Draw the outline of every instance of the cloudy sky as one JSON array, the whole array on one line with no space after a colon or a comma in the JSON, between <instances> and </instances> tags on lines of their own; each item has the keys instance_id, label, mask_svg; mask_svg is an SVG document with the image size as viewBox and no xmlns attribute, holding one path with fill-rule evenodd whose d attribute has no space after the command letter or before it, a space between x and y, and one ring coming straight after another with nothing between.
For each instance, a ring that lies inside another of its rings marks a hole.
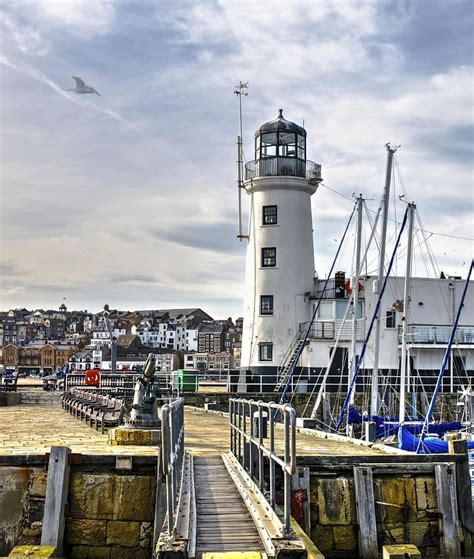
<instances>
[{"instance_id":1,"label":"cloudy sky","mask_svg":"<svg viewBox=\"0 0 474 559\"><path fill-rule=\"evenodd\" d=\"M241 80L249 82L249 95L244 100L244 147L247 160L252 158L253 131L263 122L275 118L281 106L287 118L306 125L309 158L323 165L324 184L312 198L316 269L321 277L327 272L353 205L352 193L363 193L372 211L379 205L385 170L385 142L399 145L393 198L404 192L416 201L438 269L465 275L473 238L473 0L404 0L381 2L377 0L214 1L110 0L2 0L0 13L1 189L1 310L17 306L58 307L65 297L69 308L98 310L106 303L119 309L200 306L216 317L242 315L245 244L237 242L237 197L235 183L235 138L238 132L238 105L232 89ZM73 86L71 75L80 76L103 96L81 96L65 91ZM419 234L420 251L414 271L425 276L429 253ZM352 246L349 241L338 268L350 270ZM401 201L392 207L392 218L399 221L404 210Z\"/></svg>"}]
</instances>

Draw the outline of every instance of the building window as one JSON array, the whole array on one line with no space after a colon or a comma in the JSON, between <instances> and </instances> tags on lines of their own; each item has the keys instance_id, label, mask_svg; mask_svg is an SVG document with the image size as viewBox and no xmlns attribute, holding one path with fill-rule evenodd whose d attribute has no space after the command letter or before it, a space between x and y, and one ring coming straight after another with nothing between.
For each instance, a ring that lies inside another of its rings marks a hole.
<instances>
[{"instance_id":1,"label":"building window","mask_svg":"<svg viewBox=\"0 0 474 559\"><path fill-rule=\"evenodd\" d=\"M271 343L260 343L259 346L259 361L272 361L273 357L273 344Z\"/></svg>"},{"instance_id":2,"label":"building window","mask_svg":"<svg viewBox=\"0 0 474 559\"><path fill-rule=\"evenodd\" d=\"M391 310L386 312L386 328L395 328L396 324L396 312L393 310Z\"/></svg>"},{"instance_id":3,"label":"building window","mask_svg":"<svg viewBox=\"0 0 474 559\"><path fill-rule=\"evenodd\" d=\"M261 262L261 266L264 267L275 267L276 265L276 249L277 248L274 247L270 248L262 248Z\"/></svg>"},{"instance_id":4,"label":"building window","mask_svg":"<svg viewBox=\"0 0 474 559\"><path fill-rule=\"evenodd\" d=\"M260 314L263 315L273 315L273 295L262 295L260 298Z\"/></svg>"},{"instance_id":5,"label":"building window","mask_svg":"<svg viewBox=\"0 0 474 559\"><path fill-rule=\"evenodd\" d=\"M318 316L320 320L330 320L334 319L334 311L333 302L331 301L322 301L320 304L318 312Z\"/></svg>"},{"instance_id":6,"label":"building window","mask_svg":"<svg viewBox=\"0 0 474 559\"><path fill-rule=\"evenodd\" d=\"M262 224L265 225L270 225L277 224L277 206L275 205L271 205L269 206L263 206L263 217Z\"/></svg>"}]
</instances>

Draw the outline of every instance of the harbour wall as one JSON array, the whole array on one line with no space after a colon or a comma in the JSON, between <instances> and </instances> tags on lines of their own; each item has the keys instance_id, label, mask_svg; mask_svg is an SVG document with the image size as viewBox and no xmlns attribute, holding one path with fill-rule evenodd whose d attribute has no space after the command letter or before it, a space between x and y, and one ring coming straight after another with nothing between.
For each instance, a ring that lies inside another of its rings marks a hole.
<instances>
[{"instance_id":1,"label":"harbour wall","mask_svg":"<svg viewBox=\"0 0 474 559\"><path fill-rule=\"evenodd\" d=\"M63 556L72 558L137 559L151 558L152 552L156 489L156 457L138 457L122 459L113 456L71 455L64 541ZM39 455L0 457L0 557L8 556L13 547L20 545L39 545L42 531L47 479L47 457Z\"/></svg>"},{"instance_id":2,"label":"harbour wall","mask_svg":"<svg viewBox=\"0 0 474 559\"><path fill-rule=\"evenodd\" d=\"M398 543L413 543L420 549L423 557L446 557L446 546L459 546L459 556L469 557L468 545L472 534L463 515L466 511L465 494L469 494L468 484L459 474L467 457L462 455L420 456L388 453L375 455L331 456L297 456L298 472L292 482L292 513L326 558L365 557L364 542L371 530L379 551L383 545ZM154 525L162 520L164 490L157 472L157 458L150 456L76 455L71 453L63 556L72 558L137 559L152 558ZM0 456L0 556L6 556L15 545L40 544L47 480L48 457L40 455ZM362 471L373 494L372 502L362 502L360 495L360 475ZM373 525L364 525L362 508L375 511ZM440 471L456 480L445 487ZM453 507L443 507L442 501L446 496ZM280 482L276 488L282 496L282 486ZM467 488L459 487L455 484L467 483ZM306 485L297 479L306 479Z\"/></svg>"}]
</instances>

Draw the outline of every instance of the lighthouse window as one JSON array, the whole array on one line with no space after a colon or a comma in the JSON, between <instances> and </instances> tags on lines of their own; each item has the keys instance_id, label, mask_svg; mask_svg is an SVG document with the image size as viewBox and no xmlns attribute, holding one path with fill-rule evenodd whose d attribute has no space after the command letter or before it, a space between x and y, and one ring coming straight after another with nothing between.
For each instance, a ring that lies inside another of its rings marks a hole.
<instances>
[{"instance_id":1,"label":"lighthouse window","mask_svg":"<svg viewBox=\"0 0 474 559\"><path fill-rule=\"evenodd\" d=\"M273 344L271 343L260 343L259 346L259 360L262 361L272 361L273 357Z\"/></svg>"},{"instance_id":2,"label":"lighthouse window","mask_svg":"<svg viewBox=\"0 0 474 559\"><path fill-rule=\"evenodd\" d=\"M263 206L263 225L270 225L277 224L277 207L276 205L272 205L270 206Z\"/></svg>"},{"instance_id":3,"label":"lighthouse window","mask_svg":"<svg viewBox=\"0 0 474 559\"><path fill-rule=\"evenodd\" d=\"M275 267L276 265L276 250L275 246L270 248L262 248L261 266L264 267Z\"/></svg>"},{"instance_id":4,"label":"lighthouse window","mask_svg":"<svg viewBox=\"0 0 474 559\"><path fill-rule=\"evenodd\" d=\"M296 157L296 134L292 133L287 133L279 132L279 156L286 157Z\"/></svg>"},{"instance_id":5,"label":"lighthouse window","mask_svg":"<svg viewBox=\"0 0 474 559\"><path fill-rule=\"evenodd\" d=\"M260 298L260 314L263 315L273 315L273 295L262 295Z\"/></svg>"},{"instance_id":6,"label":"lighthouse window","mask_svg":"<svg viewBox=\"0 0 474 559\"><path fill-rule=\"evenodd\" d=\"M297 135L298 140L297 141L298 145L297 152L297 157L300 159L305 159L305 140L304 136L300 135Z\"/></svg>"},{"instance_id":7,"label":"lighthouse window","mask_svg":"<svg viewBox=\"0 0 474 559\"><path fill-rule=\"evenodd\" d=\"M261 139L261 158L270 157L274 157L278 154L276 153L277 139L277 133L269 133L265 134L262 134Z\"/></svg>"}]
</instances>

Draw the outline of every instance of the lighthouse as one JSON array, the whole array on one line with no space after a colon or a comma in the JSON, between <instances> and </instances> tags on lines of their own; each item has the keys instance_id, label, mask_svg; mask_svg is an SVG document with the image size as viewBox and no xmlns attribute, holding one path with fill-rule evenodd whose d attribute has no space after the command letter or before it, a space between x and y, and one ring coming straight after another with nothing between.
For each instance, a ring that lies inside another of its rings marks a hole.
<instances>
[{"instance_id":1,"label":"lighthouse","mask_svg":"<svg viewBox=\"0 0 474 559\"><path fill-rule=\"evenodd\" d=\"M315 283L311 197L316 191L321 178L321 167L307 159L307 134L304 128L284 118L281 108L278 117L260 126L255 133L255 160L246 164L243 187L250 198L248 241L246 261L244 317L242 344L240 389L270 390L274 388L278 371L294 344L298 342L303 323L310 321L312 299L315 293Z\"/></svg>"}]
</instances>

